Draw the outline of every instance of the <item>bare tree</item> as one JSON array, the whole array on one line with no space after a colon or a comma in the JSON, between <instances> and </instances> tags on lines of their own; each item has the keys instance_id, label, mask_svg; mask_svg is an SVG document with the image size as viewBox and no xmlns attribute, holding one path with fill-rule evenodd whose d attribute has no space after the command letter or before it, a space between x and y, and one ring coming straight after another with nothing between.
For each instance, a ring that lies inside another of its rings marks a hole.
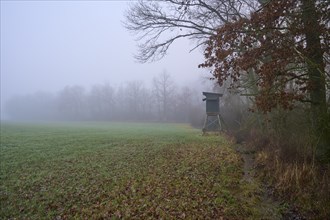
<instances>
[{"instance_id":1,"label":"bare tree","mask_svg":"<svg viewBox=\"0 0 330 220\"><path fill-rule=\"evenodd\" d=\"M125 89L125 93L128 115L128 119L139 120L142 116L143 112L143 108L142 101L143 97L144 85L142 81L132 81L128 82Z\"/></svg>"},{"instance_id":2,"label":"bare tree","mask_svg":"<svg viewBox=\"0 0 330 220\"><path fill-rule=\"evenodd\" d=\"M89 99L88 101L91 117L95 118L99 120L107 120L112 119L115 106L114 95L114 89L107 83L106 83L102 85L94 85L91 90L89 95Z\"/></svg>"},{"instance_id":3,"label":"bare tree","mask_svg":"<svg viewBox=\"0 0 330 220\"><path fill-rule=\"evenodd\" d=\"M135 58L141 62L153 61L158 60L165 56L168 49L173 42L181 38L188 38L192 40L196 40L196 45L192 50L204 44L210 37L216 33L217 28L229 22L235 21L239 18L247 16L250 10L255 10L259 4L258 1L252 0L161 0L155 1L145 0L141 0L136 3L133 3L125 15L126 19L124 23L125 27L137 36L137 41L143 42L139 46L139 51Z\"/></svg>"},{"instance_id":4,"label":"bare tree","mask_svg":"<svg viewBox=\"0 0 330 220\"><path fill-rule=\"evenodd\" d=\"M194 102L193 102L195 94L197 94L197 92L195 91L193 91L193 89L187 86L183 86L185 87L182 87L176 96L176 103L175 107L176 107L175 111L176 113L175 117L177 121L189 122L190 110L193 108ZM199 102L201 102L200 99Z\"/></svg>"},{"instance_id":5,"label":"bare tree","mask_svg":"<svg viewBox=\"0 0 330 220\"><path fill-rule=\"evenodd\" d=\"M152 119L154 116L153 111L154 107L153 102L153 97L151 92L148 88L144 87L143 87L141 91L140 90L141 94L140 98L139 103L141 107L141 111L140 120Z\"/></svg>"},{"instance_id":6,"label":"bare tree","mask_svg":"<svg viewBox=\"0 0 330 220\"><path fill-rule=\"evenodd\" d=\"M171 102L172 99L175 92L175 86L174 82L169 74L165 71L163 72L153 79L153 92L156 102L157 102L159 119L163 121L167 121L169 118L169 113Z\"/></svg>"},{"instance_id":7,"label":"bare tree","mask_svg":"<svg viewBox=\"0 0 330 220\"><path fill-rule=\"evenodd\" d=\"M64 117L64 119L71 120L80 120L84 118L86 109L84 108L86 107L85 102L86 98L85 94L85 90L83 87L79 86L67 86L62 90L61 90L58 97L59 103L59 109L61 113L62 117Z\"/></svg>"}]
</instances>

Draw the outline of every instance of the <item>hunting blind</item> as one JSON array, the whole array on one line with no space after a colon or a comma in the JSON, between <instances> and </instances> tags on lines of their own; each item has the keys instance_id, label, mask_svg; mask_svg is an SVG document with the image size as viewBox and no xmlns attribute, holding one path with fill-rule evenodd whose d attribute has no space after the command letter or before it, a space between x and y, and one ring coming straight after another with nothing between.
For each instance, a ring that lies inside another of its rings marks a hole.
<instances>
[{"instance_id":1,"label":"hunting blind","mask_svg":"<svg viewBox=\"0 0 330 220\"><path fill-rule=\"evenodd\" d=\"M220 111L219 100L223 95L224 94L217 93L203 92L203 95L206 97L202 100L205 101L206 101L206 117L203 128L203 133L207 132L208 131L221 131L222 129Z\"/></svg>"}]
</instances>

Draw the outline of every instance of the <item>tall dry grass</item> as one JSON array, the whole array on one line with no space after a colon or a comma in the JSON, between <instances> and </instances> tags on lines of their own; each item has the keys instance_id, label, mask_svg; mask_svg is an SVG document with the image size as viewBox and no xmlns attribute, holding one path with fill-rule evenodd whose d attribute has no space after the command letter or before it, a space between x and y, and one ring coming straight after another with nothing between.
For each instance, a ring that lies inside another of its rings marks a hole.
<instances>
[{"instance_id":1,"label":"tall dry grass","mask_svg":"<svg viewBox=\"0 0 330 220\"><path fill-rule=\"evenodd\" d=\"M295 206L310 219L328 219L330 215L330 164L319 160L317 156L318 151L316 142L317 138L312 133L309 128L308 112L301 109L289 112L281 110L274 111L270 114L256 116L262 119L262 124L250 123L247 130L249 131L245 140L248 147L256 151L256 164L260 169L264 180L274 188L275 195L287 200ZM256 117L252 120L257 121Z\"/></svg>"}]
</instances>

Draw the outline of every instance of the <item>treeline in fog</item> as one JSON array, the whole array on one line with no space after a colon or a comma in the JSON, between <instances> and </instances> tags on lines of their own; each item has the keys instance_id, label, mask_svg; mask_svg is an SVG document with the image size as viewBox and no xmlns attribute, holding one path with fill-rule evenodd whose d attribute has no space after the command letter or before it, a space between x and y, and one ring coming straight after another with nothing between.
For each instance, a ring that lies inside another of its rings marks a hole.
<instances>
[{"instance_id":1,"label":"treeline in fog","mask_svg":"<svg viewBox=\"0 0 330 220\"><path fill-rule=\"evenodd\" d=\"M73 121L77 120L110 121L140 121L189 122L193 124L200 124L204 116L203 110L205 105L202 101L201 91L188 86L178 87L169 74L163 73L153 79L151 86L147 87L142 81L131 81L117 87L113 86L109 83L94 85L89 89L79 86L67 86L62 89L56 94L45 92L37 92L33 94L17 96L11 98L6 102L5 110L10 120L68 120Z\"/></svg>"}]
</instances>

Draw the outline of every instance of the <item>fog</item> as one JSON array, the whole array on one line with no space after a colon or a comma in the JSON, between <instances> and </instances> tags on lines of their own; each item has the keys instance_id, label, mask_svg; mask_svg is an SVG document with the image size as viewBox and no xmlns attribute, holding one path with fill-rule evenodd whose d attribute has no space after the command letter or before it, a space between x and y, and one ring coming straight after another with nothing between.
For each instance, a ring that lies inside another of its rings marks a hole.
<instances>
[{"instance_id":1,"label":"fog","mask_svg":"<svg viewBox=\"0 0 330 220\"><path fill-rule=\"evenodd\" d=\"M166 115L159 110L159 101L156 97L154 80L165 73L171 77L176 92L171 95L177 100L188 87L194 97L193 105L204 105L201 101L201 92L211 84L203 84L204 78L209 77L207 71L196 68L204 60L200 50L189 51L195 45L187 40L181 40L173 44L165 58L160 61L142 64L135 61L134 56L137 50L135 38L123 27L124 13L128 6L128 1L21 1L1 1L1 120L15 119L37 119L93 119L104 120L107 116L91 117L92 112L97 110L81 106L86 109L79 117L75 114L66 112L59 114L61 104L61 96L63 101L63 93L73 91L82 95L85 104L93 102L91 96L96 94L98 90L110 89L117 104L116 111L122 111L118 109L119 102L119 95L122 90L123 100L127 99L131 86L135 84L149 96L150 105L153 112L152 120L172 120L174 116ZM33 112L40 107L48 111ZM119 117L127 119L127 115L117 116ZM132 121L138 119L133 117Z\"/></svg>"}]
</instances>

